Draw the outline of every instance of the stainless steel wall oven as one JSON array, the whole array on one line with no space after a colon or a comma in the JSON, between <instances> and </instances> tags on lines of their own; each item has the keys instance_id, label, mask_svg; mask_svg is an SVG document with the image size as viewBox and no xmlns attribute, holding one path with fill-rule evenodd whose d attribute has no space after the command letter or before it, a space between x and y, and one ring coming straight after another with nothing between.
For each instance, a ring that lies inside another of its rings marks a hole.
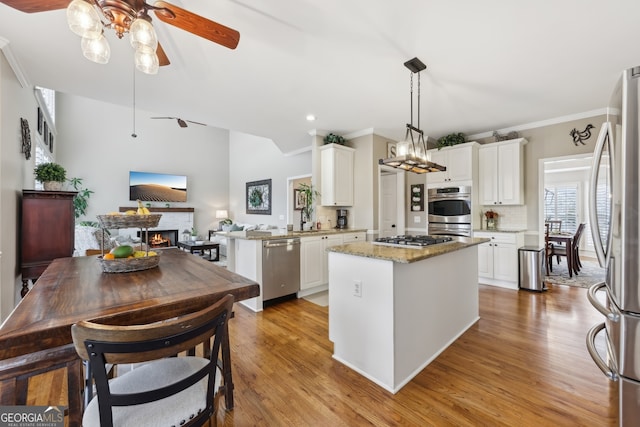
<instances>
[{"instance_id":1,"label":"stainless steel wall oven","mask_svg":"<svg viewBox=\"0 0 640 427\"><path fill-rule=\"evenodd\" d=\"M431 235L471 236L471 186L456 186L454 187L433 188L428 190L428 233Z\"/></svg>"}]
</instances>

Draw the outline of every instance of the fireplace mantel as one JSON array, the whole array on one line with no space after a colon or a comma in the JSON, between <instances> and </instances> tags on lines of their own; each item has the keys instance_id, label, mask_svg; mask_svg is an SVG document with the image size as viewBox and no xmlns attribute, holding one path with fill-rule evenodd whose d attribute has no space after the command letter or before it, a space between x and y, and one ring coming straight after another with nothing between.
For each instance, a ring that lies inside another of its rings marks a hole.
<instances>
[{"instance_id":1,"label":"fireplace mantel","mask_svg":"<svg viewBox=\"0 0 640 427\"><path fill-rule=\"evenodd\" d=\"M190 207L180 207L176 208L172 207L149 207L149 212L159 212L157 213L166 212L171 212L175 213L184 212L194 212L194 208ZM125 212L131 210L137 211L137 207L119 207L119 212Z\"/></svg>"}]
</instances>

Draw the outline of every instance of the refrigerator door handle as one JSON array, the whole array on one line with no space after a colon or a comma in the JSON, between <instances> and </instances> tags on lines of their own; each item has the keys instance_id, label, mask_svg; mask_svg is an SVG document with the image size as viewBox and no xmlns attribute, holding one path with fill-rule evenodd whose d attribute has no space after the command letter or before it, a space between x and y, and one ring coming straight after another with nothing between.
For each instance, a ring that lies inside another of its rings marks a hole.
<instances>
[{"instance_id":1,"label":"refrigerator door handle","mask_svg":"<svg viewBox=\"0 0 640 427\"><path fill-rule=\"evenodd\" d=\"M608 378L613 381L617 381L619 377L618 373L605 362L600 356L596 349L595 343L595 339L599 332L606 328L603 322L592 327L588 332L586 340L586 347L591 357L598 367L605 375ZM607 351L609 355L609 360L614 360L611 356L612 353L609 341L610 340L606 339L607 347Z\"/></svg>"},{"instance_id":2,"label":"refrigerator door handle","mask_svg":"<svg viewBox=\"0 0 640 427\"><path fill-rule=\"evenodd\" d=\"M608 309L599 302L595 294L601 289L604 288L608 299L611 300L608 288L606 286L606 282L601 282L593 285L588 289L587 294L588 299L592 306L598 310L602 314L606 317L613 322L620 322L620 314L612 311Z\"/></svg>"},{"instance_id":3,"label":"refrigerator door handle","mask_svg":"<svg viewBox=\"0 0 640 427\"><path fill-rule=\"evenodd\" d=\"M602 125L598 138L594 152L593 162L590 179L589 192L589 220L593 242L598 261L601 267L606 268L607 262L607 258L609 254L609 247L605 253L604 245L600 233L597 212L597 181L600 163L602 160L602 156L604 148L612 134L612 129L610 121L605 121ZM613 165L613 153L611 143L609 147L610 164ZM610 226L608 232L607 242L611 241L612 226ZM612 172L611 169L609 172L611 177ZM611 185L613 184L610 179Z\"/></svg>"}]
</instances>

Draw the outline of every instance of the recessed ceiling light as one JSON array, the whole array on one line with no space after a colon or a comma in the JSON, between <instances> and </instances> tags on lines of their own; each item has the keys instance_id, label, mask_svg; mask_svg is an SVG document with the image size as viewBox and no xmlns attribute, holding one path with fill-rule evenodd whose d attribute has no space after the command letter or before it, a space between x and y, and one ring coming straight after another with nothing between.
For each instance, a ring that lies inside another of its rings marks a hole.
<instances>
[{"instance_id":1,"label":"recessed ceiling light","mask_svg":"<svg viewBox=\"0 0 640 427\"><path fill-rule=\"evenodd\" d=\"M309 121L315 121L317 119L316 116L312 114L309 114L306 116L306 120Z\"/></svg>"}]
</instances>

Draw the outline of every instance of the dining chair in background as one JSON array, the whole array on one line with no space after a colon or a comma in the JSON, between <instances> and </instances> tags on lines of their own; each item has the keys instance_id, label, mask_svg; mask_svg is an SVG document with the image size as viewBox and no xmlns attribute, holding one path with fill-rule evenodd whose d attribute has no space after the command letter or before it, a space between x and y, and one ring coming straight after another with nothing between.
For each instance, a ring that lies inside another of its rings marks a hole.
<instances>
[{"instance_id":1,"label":"dining chair in background","mask_svg":"<svg viewBox=\"0 0 640 427\"><path fill-rule=\"evenodd\" d=\"M135 325L119 325L111 318L108 325L97 320L78 322L72 326L72 337L77 352L83 360L88 360L97 396L90 401L83 414L83 427L134 426L138 427L163 425L200 426L211 420L215 426L222 375L218 362L221 345L227 332L227 322L231 314L234 299L232 295L227 295L215 304L200 311L149 324ZM108 376L108 364L148 362L109 381ZM204 357L190 356L197 344L205 344ZM171 357L186 352L187 356Z\"/></svg>"},{"instance_id":2,"label":"dining chair in background","mask_svg":"<svg viewBox=\"0 0 640 427\"><path fill-rule=\"evenodd\" d=\"M545 220L545 225L548 225L549 231L549 233L554 234L554 233L558 234L562 232L562 220L547 220L546 222Z\"/></svg>"},{"instance_id":3,"label":"dining chair in background","mask_svg":"<svg viewBox=\"0 0 640 427\"><path fill-rule=\"evenodd\" d=\"M579 259L579 248L581 239L586 223L580 223L571 241L570 248L563 245L553 245L547 261L551 263L554 256L558 259L558 265L560 261L560 257L567 257L567 251L572 251L571 254L572 265L567 265L567 268L572 270L576 275L581 269L582 265Z\"/></svg>"}]
</instances>

